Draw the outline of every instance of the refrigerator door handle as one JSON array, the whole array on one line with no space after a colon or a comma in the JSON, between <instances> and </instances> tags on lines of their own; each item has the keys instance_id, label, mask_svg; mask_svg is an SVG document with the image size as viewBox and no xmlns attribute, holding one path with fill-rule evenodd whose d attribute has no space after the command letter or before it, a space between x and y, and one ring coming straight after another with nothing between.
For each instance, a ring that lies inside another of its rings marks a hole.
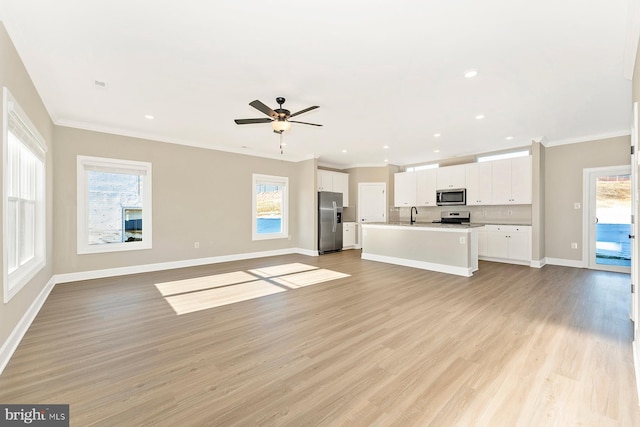
<instances>
[{"instance_id":1,"label":"refrigerator door handle","mask_svg":"<svg viewBox=\"0 0 640 427\"><path fill-rule=\"evenodd\" d=\"M332 230L335 234L337 227L337 205L335 201L333 201L333 211L334 215L333 220Z\"/></svg>"}]
</instances>

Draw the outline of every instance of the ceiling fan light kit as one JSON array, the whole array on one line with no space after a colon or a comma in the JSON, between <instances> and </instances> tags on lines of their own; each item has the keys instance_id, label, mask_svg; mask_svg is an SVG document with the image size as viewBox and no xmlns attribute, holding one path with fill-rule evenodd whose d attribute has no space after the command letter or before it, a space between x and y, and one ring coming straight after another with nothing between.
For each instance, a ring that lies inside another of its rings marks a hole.
<instances>
[{"instance_id":1,"label":"ceiling fan light kit","mask_svg":"<svg viewBox=\"0 0 640 427\"><path fill-rule=\"evenodd\" d=\"M319 108L319 106L312 106L291 114L289 110L282 108L282 104L286 101L284 97L277 97L276 100L279 106L275 111L257 99L249 103L249 105L255 108L269 117L270 118L239 119L235 119L235 123L239 125L247 124L266 123L271 122L274 132L281 134L285 131L291 129L291 123L296 123L314 126L323 126L320 124L311 123L292 120L288 120L291 118L315 109Z\"/></svg>"}]
</instances>

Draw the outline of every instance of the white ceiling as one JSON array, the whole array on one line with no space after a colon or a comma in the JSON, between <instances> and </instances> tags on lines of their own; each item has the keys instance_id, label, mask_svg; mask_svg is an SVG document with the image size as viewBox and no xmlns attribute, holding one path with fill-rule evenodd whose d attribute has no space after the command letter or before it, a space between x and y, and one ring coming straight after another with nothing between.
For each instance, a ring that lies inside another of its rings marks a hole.
<instances>
[{"instance_id":1,"label":"white ceiling","mask_svg":"<svg viewBox=\"0 0 640 427\"><path fill-rule=\"evenodd\" d=\"M290 160L318 157L321 164L343 167L361 165L412 164L529 145L534 138L545 137L550 145L599 137L630 133L631 81L623 76L629 0L435 0L267 1L57 0L0 0L0 15L53 121L57 124ZM247 104L256 98L275 109L277 95L287 98L284 107L294 112L316 104L321 107L295 119L324 124L322 128L295 124L284 136L284 156L279 151L279 137L268 124L236 125L232 119L267 117ZM466 79L462 74L469 69L479 70L476 78ZM106 82L104 89L95 85L96 81Z\"/></svg>"}]
</instances>

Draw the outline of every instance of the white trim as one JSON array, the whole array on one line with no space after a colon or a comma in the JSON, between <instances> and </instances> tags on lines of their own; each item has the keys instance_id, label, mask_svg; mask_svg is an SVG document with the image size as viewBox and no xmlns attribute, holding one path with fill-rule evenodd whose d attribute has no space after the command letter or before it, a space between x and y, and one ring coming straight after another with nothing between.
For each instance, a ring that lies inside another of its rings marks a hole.
<instances>
[{"instance_id":1,"label":"white trim","mask_svg":"<svg viewBox=\"0 0 640 427\"><path fill-rule=\"evenodd\" d=\"M627 26L625 48L623 54L623 74L626 79L632 80L633 76L640 32L640 8L637 0L628 0Z\"/></svg>"},{"instance_id":2,"label":"white trim","mask_svg":"<svg viewBox=\"0 0 640 427\"><path fill-rule=\"evenodd\" d=\"M289 177L268 175L253 173L252 178L252 241L290 238L289 233ZM281 232L277 233L269 233L259 234L257 228L257 194L256 190L258 184L271 184L283 187L282 195L281 218Z\"/></svg>"},{"instance_id":3,"label":"white trim","mask_svg":"<svg viewBox=\"0 0 640 427\"><path fill-rule=\"evenodd\" d=\"M178 145L194 147L205 149L232 153L256 157L282 160L295 163L316 158L314 155L294 156L288 153L269 154L249 148L239 148L217 145L205 142L176 138L168 138L164 136L151 133L139 132L132 131L128 129L106 126L101 126L90 123L61 119L57 119L52 116L52 119L55 125L70 128L110 134L120 136Z\"/></svg>"},{"instance_id":4,"label":"white trim","mask_svg":"<svg viewBox=\"0 0 640 427\"><path fill-rule=\"evenodd\" d=\"M633 358L634 362L635 374L637 393L638 402L640 405L640 349L638 348L637 341L634 340L632 343Z\"/></svg>"},{"instance_id":5,"label":"white trim","mask_svg":"<svg viewBox=\"0 0 640 427\"><path fill-rule=\"evenodd\" d=\"M553 265L569 267L580 268L584 268L584 264L582 260L573 260L557 258L546 257L546 263L549 265Z\"/></svg>"},{"instance_id":6,"label":"white trim","mask_svg":"<svg viewBox=\"0 0 640 427\"><path fill-rule=\"evenodd\" d=\"M545 144L544 144L547 148L556 146L593 141L631 135L631 129L624 129L622 130L614 131L597 134L594 134L562 139L551 141L547 140Z\"/></svg>"},{"instance_id":7,"label":"white trim","mask_svg":"<svg viewBox=\"0 0 640 427\"><path fill-rule=\"evenodd\" d=\"M148 162L117 159L78 155L77 160L77 231L76 248L77 254L89 254L151 249L153 232L152 231L152 204L152 163ZM93 170L105 171L110 169L115 172L132 174L143 176L142 210L143 236L142 241L89 245L88 240L88 221L89 201L87 197L88 190L87 179L87 172Z\"/></svg>"},{"instance_id":8,"label":"white trim","mask_svg":"<svg viewBox=\"0 0 640 427\"><path fill-rule=\"evenodd\" d=\"M531 261L521 260L508 259L504 258L499 258L483 256L479 256L478 259L483 261L496 262L503 263L520 265L531 266Z\"/></svg>"},{"instance_id":9,"label":"white trim","mask_svg":"<svg viewBox=\"0 0 640 427\"><path fill-rule=\"evenodd\" d=\"M372 254L363 252L360 259L381 262L410 267L450 274L467 277L471 277L474 270L472 267L459 267L422 261L412 260L401 258Z\"/></svg>"},{"instance_id":10,"label":"white trim","mask_svg":"<svg viewBox=\"0 0 640 427\"><path fill-rule=\"evenodd\" d=\"M45 302L55 284L55 275L48 282L24 314L7 339L0 348L0 374L2 373L33 321Z\"/></svg>"},{"instance_id":11,"label":"white trim","mask_svg":"<svg viewBox=\"0 0 640 427\"><path fill-rule=\"evenodd\" d=\"M236 254L194 259L131 266L71 273L60 274L56 275L56 283L63 283L125 275L151 272L204 265L266 257L293 254L299 254L311 256L317 256L317 254L310 250L294 248L247 253Z\"/></svg>"},{"instance_id":12,"label":"white trim","mask_svg":"<svg viewBox=\"0 0 640 427\"><path fill-rule=\"evenodd\" d=\"M547 262L546 257L545 257L540 260L532 260L530 264L531 267L534 268L541 268L545 266Z\"/></svg>"}]
</instances>

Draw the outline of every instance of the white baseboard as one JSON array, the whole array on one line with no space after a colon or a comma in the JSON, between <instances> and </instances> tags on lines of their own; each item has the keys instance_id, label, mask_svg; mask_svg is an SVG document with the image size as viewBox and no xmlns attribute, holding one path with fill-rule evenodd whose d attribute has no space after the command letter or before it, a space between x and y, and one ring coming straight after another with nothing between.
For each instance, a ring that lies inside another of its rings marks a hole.
<instances>
[{"instance_id":1,"label":"white baseboard","mask_svg":"<svg viewBox=\"0 0 640 427\"><path fill-rule=\"evenodd\" d=\"M2 373L16 349L52 290L56 284L77 281L111 277L123 275L157 271L233 261L281 255L298 254L309 256L318 256L318 251L297 248L238 254L170 262L89 271L61 274L52 276L38 296L33 302L9 336L0 348L0 375Z\"/></svg>"},{"instance_id":2,"label":"white baseboard","mask_svg":"<svg viewBox=\"0 0 640 427\"><path fill-rule=\"evenodd\" d=\"M544 267L547 263L547 262L546 258L542 258L541 260L532 260L530 264L531 267L536 268L540 268Z\"/></svg>"},{"instance_id":3,"label":"white baseboard","mask_svg":"<svg viewBox=\"0 0 640 427\"><path fill-rule=\"evenodd\" d=\"M582 260L572 260L556 258L548 258L548 257L544 259L546 259L546 263L550 265L564 266L568 267L581 268L585 268L584 264Z\"/></svg>"},{"instance_id":4,"label":"white baseboard","mask_svg":"<svg viewBox=\"0 0 640 427\"><path fill-rule=\"evenodd\" d=\"M637 341L634 340L632 343L633 354L635 373L637 393L638 402L640 405L640 349L638 348Z\"/></svg>"},{"instance_id":5,"label":"white baseboard","mask_svg":"<svg viewBox=\"0 0 640 427\"><path fill-rule=\"evenodd\" d=\"M42 307L48 296L55 285L54 277L52 277L29 307L9 336L0 348L0 374L1 374L11 358L28 329Z\"/></svg>"},{"instance_id":6,"label":"white baseboard","mask_svg":"<svg viewBox=\"0 0 640 427\"><path fill-rule=\"evenodd\" d=\"M134 274L197 266L265 257L292 254L299 254L309 256L318 256L317 251L297 248L247 253L220 256L159 263L132 266L107 269L60 274L55 276L55 283L63 283L133 274Z\"/></svg>"},{"instance_id":7,"label":"white baseboard","mask_svg":"<svg viewBox=\"0 0 640 427\"><path fill-rule=\"evenodd\" d=\"M399 265L433 271L457 275L467 277L471 277L474 270L472 267L467 268L433 263L421 261L378 255L366 253L363 252L360 259L382 262Z\"/></svg>"}]
</instances>

